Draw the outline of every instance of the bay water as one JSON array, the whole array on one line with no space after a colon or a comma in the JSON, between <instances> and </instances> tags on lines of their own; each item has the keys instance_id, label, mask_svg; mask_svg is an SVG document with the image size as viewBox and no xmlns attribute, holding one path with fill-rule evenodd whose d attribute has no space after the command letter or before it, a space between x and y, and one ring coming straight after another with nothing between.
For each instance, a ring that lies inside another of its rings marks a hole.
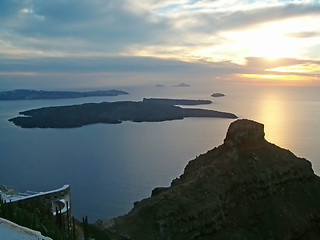
<instances>
[{"instance_id":1,"label":"bay water","mask_svg":"<svg viewBox=\"0 0 320 240\"><path fill-rule=\"evenodd\" d=\"M214 104L192 107L211 109L235 113L240 118L252 119L264 124L267 140L291 151L298 156L306 158L310 161L316 174L320 175L320 87L269 87L247 86L187 87L181 88L171 87L138 86L140 87L120 88L131 94L114 97L98 97L74 99L18 101L0 101L0 184L10 185L22 191L30 190L37 191L46 191L61 187L65 184L71 185L73 215L79 219L84 216L88 216L90 222L125 214L133 207L133 203L149 196L153 188L160 186L169 186L173 179L180 176L189 160L223 143L229 124L235 120L216 118L191 118L180 120L150 123L95 124L79 128L63 129L23 129L12 124L7 120L18 115L20 111L42 107L78 104L90 102L133 100L137 101L147 97L181 98L190 99L211 99ZM225 93L225 97L213 98L209 95L215 92Z\"/></svg>"}]
</instances>

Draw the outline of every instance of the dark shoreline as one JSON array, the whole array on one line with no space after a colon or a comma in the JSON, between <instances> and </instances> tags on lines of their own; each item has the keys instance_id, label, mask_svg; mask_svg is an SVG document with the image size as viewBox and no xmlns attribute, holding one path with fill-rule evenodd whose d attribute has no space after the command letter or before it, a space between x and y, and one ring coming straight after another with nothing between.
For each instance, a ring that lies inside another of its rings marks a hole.
<instances>
[{"instance_id":1,"label":"dark shoreline","mask_svg":"<svg viewBox=\"0 0 320 240\"><path fill-rule=\"evenodd\" d=\"M118 124L124 121L141 122L157 122L182 119L189 117L229 118L230 119L235 119L238 117L231 113L203 109L191 108L181 108L172 104L163 103L163 98L159 102L153 98L153 101L142 101L138 102L128 101L115 102L89 103L78 105L38 108L18 113L22 115L8 120L23 128L73 128L98 123ZM199 100L194 100L196 101L193 105L197 104ZM192 103L188 101L189 105ZM180 101L176 99L175 101Z\"/></svg>"},{"instance_id":2,"label":"dark shoreline","mask_svg":"<svg viewBox=\"0 0 320 240\"><path fill-rule=\"evenodd\" d=\"M124 95L128 94L127 92L119 90L112 90L90 91L83 92L69 91L51 91L33 90L19 89L17 90L0 92L0 100L4 101L21 100L29 100L52 99L58 99L81 98L88 97L109 96L113 96Z\"/></svg>"}]
</instances>

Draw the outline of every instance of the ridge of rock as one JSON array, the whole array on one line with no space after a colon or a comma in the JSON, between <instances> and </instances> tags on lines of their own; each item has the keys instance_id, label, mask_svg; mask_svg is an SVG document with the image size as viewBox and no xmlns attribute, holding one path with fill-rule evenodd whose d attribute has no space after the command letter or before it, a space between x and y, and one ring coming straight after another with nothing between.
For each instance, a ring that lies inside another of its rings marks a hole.
<instances>
[{"instance_id":1,"label":"ridge of rock","mask_svg":"<svg viewBox=\"0 0 320 240\"><path fill-rule=\"evenodd\" d=\"M256 146L260 144L265 141L264 125L260 123L251 120L243 119L238 120L240 121L236 121L232 123L231 123L228 129L226 137L224 141L224 144L231 147L234 146L239 147L243 146L250 147Z\"/></svg>"},{"instance_id":2,"label":"ridge of rock","mask_svg":"<svg viewBox=\"0 0 320 240\"><path fill-rule=\"evenodd\" d=\"M210 239L259 240L268 239L272 240L315 239L320 239L320 178L313 173L310 162L303 158L296 157L293 153L268 142L264 138L264 125L253 121L241 119L232 123L229 128L223 144L201 155L188 163L182 175L173 181L170 187L154 189L151 197L135 203L133 209L126 215L110 220L100 221L98 225L108 231L113 239L184 239Z\"/></svg>"}]
</instances>

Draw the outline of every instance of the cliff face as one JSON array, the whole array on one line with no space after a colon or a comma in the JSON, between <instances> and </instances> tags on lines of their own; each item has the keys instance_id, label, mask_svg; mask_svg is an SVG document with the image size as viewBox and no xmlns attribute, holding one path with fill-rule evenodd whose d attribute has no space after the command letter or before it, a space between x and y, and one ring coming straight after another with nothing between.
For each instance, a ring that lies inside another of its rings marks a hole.
<instances>
[{"instance_id":1,"label":"cliff face","mask_svg":"<svg viewBox=\"0 0 320 240\"><path fill-rule=\"evenodd\" d=\"M254 240L265 239L288 239L320 239L320 178L313 173L310 162L305 159L296 157L293 153L268 142L264 138L264 125L248 120L238 120L230 124L224 144L204 154L189 162L180 178L175 179L169 188L157 188L153 190L151 197L136 203L131 212L126 215L116 219L100 222L100 226L107 229L111 232L114 239L232 239L237 240L250 239Z\"/></svg>"}]
</instances>

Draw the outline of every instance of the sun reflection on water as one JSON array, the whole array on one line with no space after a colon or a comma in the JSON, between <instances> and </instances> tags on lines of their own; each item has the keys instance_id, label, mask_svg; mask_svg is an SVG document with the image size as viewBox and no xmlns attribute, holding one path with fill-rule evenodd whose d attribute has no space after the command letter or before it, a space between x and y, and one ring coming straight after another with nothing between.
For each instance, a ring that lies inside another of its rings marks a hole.
<instances>
[{"instance_id":1,"label":"sun reflection on water","mask_svg":"<svg viewBox=\"0 0 320 240\"><path fill-rule=\"evenodd\" d=\"M275 93L270 93L263 96L259 105L259 109L257 109L257 119L264 123L265 129L266 139L271 142L281 146L287 147L286 144L290 138L290 132L288 130L290 123L290 109L287 108L285 102Z\"/></svg>"}]
</instances>

